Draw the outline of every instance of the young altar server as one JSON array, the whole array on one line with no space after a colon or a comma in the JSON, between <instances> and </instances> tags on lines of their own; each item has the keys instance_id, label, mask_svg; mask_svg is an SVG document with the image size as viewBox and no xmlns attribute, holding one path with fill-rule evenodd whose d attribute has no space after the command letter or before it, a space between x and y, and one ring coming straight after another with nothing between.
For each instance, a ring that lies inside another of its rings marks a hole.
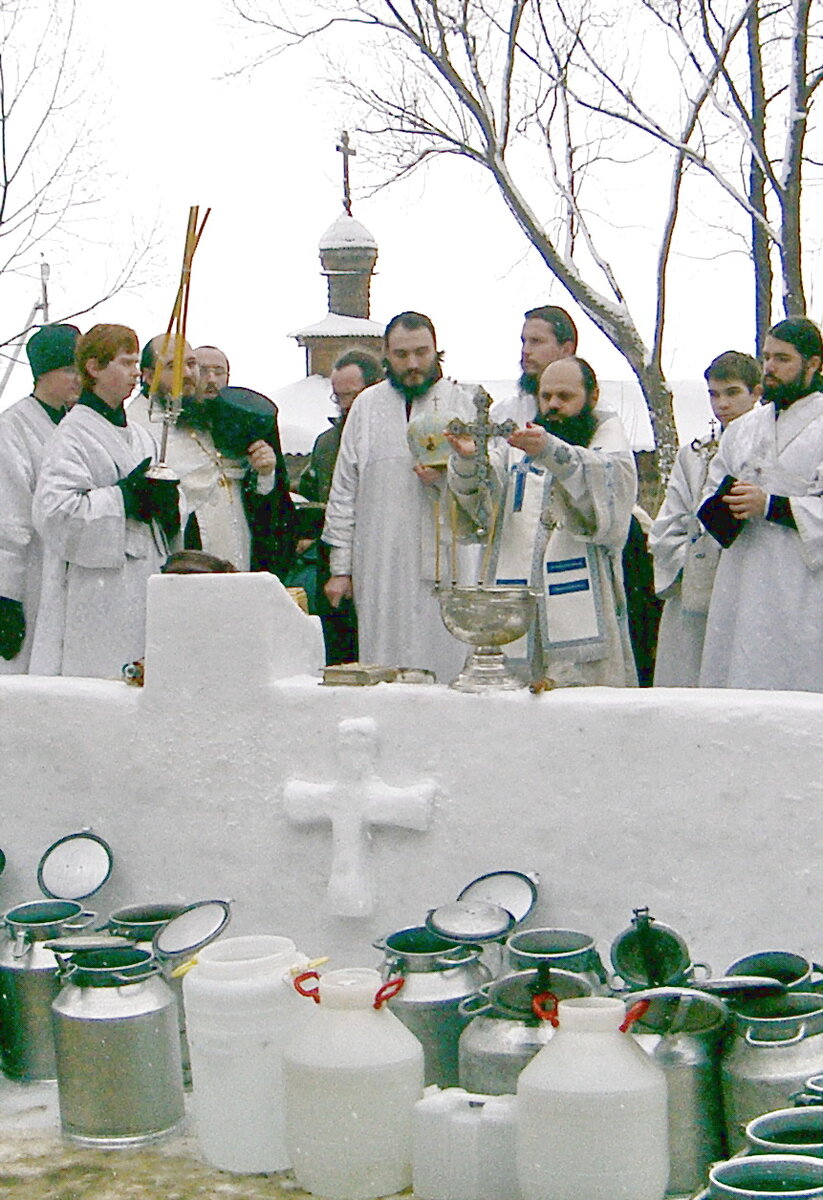
<instances>
[{"instance_id":1,"label":"young altar server","mask_svg":"<svg viewBox=\"0 0 823 1200\"><path fill-rule=\"evenodd\" d=\"M533 670L559 686L599 685L634 686L637 681L629 635L621 559L636 496L637 480L634 458L617 414L598 410L599 383L588 362L571 355L548 365L540 376L537 417L508 438L510 450L499 499L500 508L490 553L489 579L499 584L531 584L538 588L538 618L528 646ZM472 513L478 498L472 455L474 446L469 439L450 438L456 451L449 464L449 484L461 504Z\"/></svg>"},{"instance_id":2,"label":"young altar server","mask_svg":"<svg viewBox=\"0 0 823 1200\"><path fill-rule=\"evenodd\" d=\"M135 331L120 325L97 325L79 339L75 356L83 388L79 401L57 429L45 454L33 504L33 521L43 541L44 560L42 586L30 668L32 674L119 677L124 664L144 655L147 580L168 557L169 542L179 531L177 483L147 478L145 472L158 453L152 433L127 422L123 404L139 380L139 347Z\"/></svg>"},{"instance_id":3,"label":"young altar server","mask_svg":"<svg viewBox=\"0 0 823 1200\"><path fill-rule=\"evenodd\" d=\"M25 673L28 669L34 623L38 607L42 564L42 551L39 537L32 525L32 500L45 446L69 408L79 397L79 377L74 364L74 353L79 331L74 325L48 325L40 328L28 341L26 349L34 380L32 393L0 414L0 674Z\"/></svg>"},{"instance_id":4,"label":"young altar server","mask_svg":"<svg viewBox=\"0 0 823 1200\"><path fill-rule=\"evenodd\" d=\"M654 686L673 687L697 687L709 604L720 548L696 517L705 490L711 464L718 447L718 439L713 432L679 448L663 503L649 534L649 549L654 559L655 591L665 602L659 630ZM748 354L729 350L716 357L704 372L712 411L723 431L735 419L750 410L762 394L760 364Z\"/></svg>"},{"instance_id":5,"label":"young altar server","mask_svg":"<svg viewBox=\"0 0 823 1200\"><path fill-rule=\"evenodd\" d=\"M700 508L700 518L723 548L710 601L699 686L710 687L773 689L823 692L823 376L823 339L817 326L805 317L790 317L773 325L763 344L763 403L735 421L724 433L709 472L709 498Z\"/></svg>"}]
</instances>

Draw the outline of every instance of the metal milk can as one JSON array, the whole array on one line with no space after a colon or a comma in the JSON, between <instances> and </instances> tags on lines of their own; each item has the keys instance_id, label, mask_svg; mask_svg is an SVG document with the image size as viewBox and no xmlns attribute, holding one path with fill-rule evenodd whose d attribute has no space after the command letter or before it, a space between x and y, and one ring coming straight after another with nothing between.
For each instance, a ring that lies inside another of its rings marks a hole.
<instances>
[{"instance_id":1,"label":"metal milk can","mask_svg":"<svg viewBox=\"0 0 823 1200\"><path fill-rule=\"evenodd\" d=\"M460 1002L478 992L479 988L491 978L491 973L481 961L481 947L458 945L434 933L424 925L397 931L372 944L386 955L380 971L384 980L400 975L405 979L405 986L387 1005L422 1043L425 1062L425 1083L445 1087L458 1086L458 1043L461 1032L470 1019L459 1012Z\"/></svg>"},{"instance_id":2,"label":"metal milk can","mask_svg":"<svg viewBox=\"0 0 823 1200\"><path fill-rule=\"evenodd\" d=\"M16 1081L51 1080L57 1078L51 1019L51 1005L59 990L58 963L54 953L44 945L50 939L67 936L89 924L97 914L85 911L80 901L96 892L108 879L112 868L113 856L107 843L88 830L64 836L47 848L38 863L37 880L41 892L47 899L18 905L4 914L0 931L0 1063L5 1074Z\"/></svg>"},{"instance_id":3,"label":"metal milk can","mask_svg":"<svg viewBox=\"0 0 823 1200\"><path fill-rule=\"evenodd\" d=\"M226 900L208 900L189 905L180 903L132 905L120 908L111 914L107 926L112 933L126 938L138 948L153 954L160 964L164 979L174 994L177 1006L184 1084L189 1089L191 1085L191 1068L183 999L181 964L220 935L230 922L230 906Z\"/></svg>"},{"instance_id":4,"label":"metal milk can","mask_svg":"<svg viewBox=\"0 0 823 1200\"><path fill-rule=\"evenodd\" d=\"M555 1000L592 995L592 986L585 977L561 970L551 970L546 986L541 983L541 972L534 969L509 974L482 986L477 994L462 1001L459 1006L460 1015L472 1019L460 1035L458 1048L460 1086L470 1092L491 1095L515 1094L520 1072L553 1035L553 1024L537 1015L534 1008L534 1000L547 990Z\"/></svg>"},{"instance_id":5,"label":"metal milk can","mask_svg":"<svg viewBox=\"0 0 823 1200\"><path fill-rule=\"evenodd\" d=\"M172 992L163 979L160 966L148 952L131 947L77 952L61 964L63 987L52 1005L62 1134L69 1140L84 1144L111 1146L140 1145L173 1130L184 1117L184 1096L176 1002ZM58 955L63 943L56 943Z\"/></svg>"},{"instance_id":6,"label":"metal milk can","mask_svg":"<svg viewBox=\"0 0 823 1200\"><path fill-rule=\"evenodd\" d=\"M670 1171L667 1192L677 1194L694 1192L701 1186L712 1163L725 1156L725 1133L720 1075L721 1044L730 1013L721 999L693 989L674 987L662 987L632 994L633 1001L649 1001L649 1008L632 1026L632 1034L649 1056L663 1068L667 1080Z\"/></svg>"},{"instance_id":7,"label":"metal milk can","mask_svg":"<svg viewBox=\"0 0 823 1200\"><path fill-rule=\"evenodd\" d=\"M706 978L711 973L708 964L692 962L688 947L682 936L674 929L656 920L646 907L634 909L631 925L614 938L610 951L611 961L616 974L629 991L665 986L688 986L693 982L698 968ZM613 981L614 990L621 990L619 983Z\"/></svg>"},{"instance_id":8,"label":"metal milk can","mask_svg":"<svg viewBox=\"0 0 823 1200\"><path fill-rule=\"evenodd\" d=\"M606 973L594 940L590 935L569 929L538 928L521 930L511 935L506 941L506 954L512 969L519 971L544 966L552 969L556 968L586 978L591 986L591 994L603 994L608 991Z\"/></svg>"},{"instance_id":9,"label":"metal milk can","mask_svg":"<svg viewBox=\"0 0 823 1200\"><path fill-rule=\"evenodd\" d=\"M722 1060L721 1073L729 1152L740 1150L744 1144L744 1130L749 1121L765 1112L790 1106L792 1095L801 1090L805 1081L823 1068L823 995L815 993L788 992L783 995L754 1000L739 1005L732 1015L732 1035L728 1040Z\"/></svg>"}]
</instances>

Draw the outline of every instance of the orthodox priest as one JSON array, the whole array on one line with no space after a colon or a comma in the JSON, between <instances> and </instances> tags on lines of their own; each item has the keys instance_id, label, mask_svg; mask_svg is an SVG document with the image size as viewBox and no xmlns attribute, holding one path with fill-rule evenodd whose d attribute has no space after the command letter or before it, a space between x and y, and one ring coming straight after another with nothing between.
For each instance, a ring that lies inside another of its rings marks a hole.
<instances>
[{"instance_id":1,"label":"orthodox priest","mask_svg":"<svg viewBox=\"0 0 823 1200\"><path fill-rule=\"evenodd\" d=\"M40 328L27 342L26 349L34 380L32 393L0 414L0 674L26 673L28 667L33 629L38 606L42 565L42 549L39 536L32 525L32 500L45 446L69 408L80 395L79 378L74 362L74 352L79 330L73 325L48 325Z\"/></svg>"},{"instance_id":2,"label":"orthodox priest","mask_svg":"<svg viewBox=\"0 0 823 1200\"><path fill-rule=\"evenodd\" d=\"M438 578L471 582L477 547L458 543L447 514L446 466L449 450L443 431L453 417L472 420L476 413L469 390L443 376L434 326L427 315L405 311L390 320L384 335L385 380L362 391L354 402L344 427L327 506L322 540L330 546L330 578L324 589L332 607L353 595L358 616L360 661L382 665L419 667L434 671L439 682L449 682L458 675L466 657L466 647L444 629L434 585Z\"/></svg>"},{"instance_id":3,"label":"orthodox priest","mask_svg":"<svg viewBox=\"0 0 823 1200\"><path fill-rule=\"evenodd\" d=\"M45 452L33 502L33 522L44 543L42 584L30 666L31 674L113 677L119 678L124 664L144 656L147 579L160 569L180 528L177 483L148 477L146 471L158 451L151 433L127 421L124 404L139 379L139 347L136 333L123 325L96 325L78 340L75 356L83 390L76 405L58 426Z\"/></svg>"},{"instance_id":4,"label":"orthodox priest","mask_svg":"<svg viewBox=\"0 0 823 1200\"><path fill-rule=\"evenodd\" d=\"M774 325L763 342L763 403L737 419L724 433L709 473L709 496L699 511L700 518L722 547L709 608L699 686L823 692L823 347L820 329L806 317L790 317Z\"/></svg>"},{"instance_id":5,"label":"orthodox priest","mask_svg":"<svg viewBox=\"0 0 823 1200\"><path fill-rule=\"evenodd\" d=\"M228 387L228 359L216 347L200 347L200 356L209 351L225 363L225 370L217 376L227 384L219 388L211 370L201 390L198 356L186 342L183 349L182 406L178 422L170 428L166 456L168 464L179 474L184 505L184 546L189 549L199 549L232 562L238 571L269 570L279 575L287 569L293 552L293 509L289 494L286 464L280 449L275 406L259 393ZM160 429L155 423L171 395L176 339L160 334L145 344L141 356L142 391L129 406L130 420L148 429ZM236 446L216 442L216 429L245 422L244 401L269 410L265 427L266 437L242 438ZM150 418L148 395L158 367L155 396L159 414Z\"/></svg>"},{"instance_id":6,"label":"orthodox priest","mask_svg":"<svg viewBox=\"0 0 823 1200\"><path fill-rule=\"evenodd\" d=\"M497 584L530 584L538 588L538 616L528 644L532 673L558 686L602 685L636 686L637 680L629 635L621 559L636 495L637 480L634 458L618 415L598 410L598 383L590 364L577 356L567 356L547 366L541 375L536 419L509 437L510 454L500 477L499 514L494 524L489 578ZM451 438L455 451L449 470L450 486L470 514L476 503L477 491L472 468L473 444L470 439Z\"/></svg>"}]
</instances>

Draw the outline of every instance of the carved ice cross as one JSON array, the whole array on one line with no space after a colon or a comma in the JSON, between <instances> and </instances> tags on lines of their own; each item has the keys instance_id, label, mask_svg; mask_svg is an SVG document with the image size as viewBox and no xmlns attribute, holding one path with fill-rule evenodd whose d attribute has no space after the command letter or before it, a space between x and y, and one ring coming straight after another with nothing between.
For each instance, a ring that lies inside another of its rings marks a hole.
<instances>
[{"instance_id":1,"label":"carved ice cross","mask_svg":"<svg viewBox=\"0 0 823 1200\"><path fill-rule=\"evenodd\" d=\"M330 908L335 915L364 917L372 913L375 900L374 888L368 866L371 829L380 826L426 831L430 825L431 812L437 788L433 780L424 780L407 787L396 787L385 783L376 773L376 726L372 717L341 720L338 726L338 756L340 764L340 778L334 783L318 783L291 779L284 786L284 808L288 817L297 824L332 823L332 860L327 892Z\"/></svg>"}]
</instances>

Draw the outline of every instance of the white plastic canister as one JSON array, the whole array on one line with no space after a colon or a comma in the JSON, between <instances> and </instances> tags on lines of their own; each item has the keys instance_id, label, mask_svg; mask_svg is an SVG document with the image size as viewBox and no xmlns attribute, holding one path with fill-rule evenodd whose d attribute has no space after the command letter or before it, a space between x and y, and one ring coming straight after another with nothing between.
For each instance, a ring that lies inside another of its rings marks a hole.
<instances>
[{"instance_id":1,"label":"white plastic canister","mask_svg":"<svg viewBox=\"0 0 823 1200\"><path fill-rule=\"evenodd\" d=\"M320 978L316 996L319 1005L307 1012L284 1055L288 1149L297 1182L306 1190L333 1200L366 1200L402 1191L412 1183L412 1130L414 1105L423 1093L423 1051L419 1041L385 1005L403 980L382 983L379 973L366 967L330 971Z\"/></svg>"},{"instance_id":2,"label":"white plastic canister","mask_svg":"<svg viewBox=\"0 0 823 1200\"><path fill-rule=\"evenodd\" d=\"M664 1200L669 1169L666 1075L624 1031L629 1025L622 999L599 997L586 997L559 1002L556 1034L520 1074L517 1093L518 1175L523 1200L590 1200L594 1197L608 1197L612 1200Z\"/></svg>"},{"instance_id":3,"label":"white plastic canister","mask_svg":"<svg viewBox=\"0 0 823 1200\"><path fill-rule=\"evenodd\" d=\"M468 1092L461 1088L440 1089L431 1085L415 1106L413 1149L413 1191L417 1200L519 1200L515 1158L515 1121L516 1099L514 1095L488 1095Z\"/></svg>"},{"instance_id":4,"label":"white plastic canister","mask_svg":"<svg viewBox=\"0 0 823 1200\"><path fill-rule=\"evenodd\" d=\"M258 1173L285 1170L290 1164L286 1150L282 1054L300 1012L300 1003L292 985L291 968L304 966L306 961L289 938L270 935L254 935L222 940L199 950L196 964L183 978L183 992L191 1059L195 1129L205 1160L220 1169L241 1173Z\"/></svg>"}]
</instances>

